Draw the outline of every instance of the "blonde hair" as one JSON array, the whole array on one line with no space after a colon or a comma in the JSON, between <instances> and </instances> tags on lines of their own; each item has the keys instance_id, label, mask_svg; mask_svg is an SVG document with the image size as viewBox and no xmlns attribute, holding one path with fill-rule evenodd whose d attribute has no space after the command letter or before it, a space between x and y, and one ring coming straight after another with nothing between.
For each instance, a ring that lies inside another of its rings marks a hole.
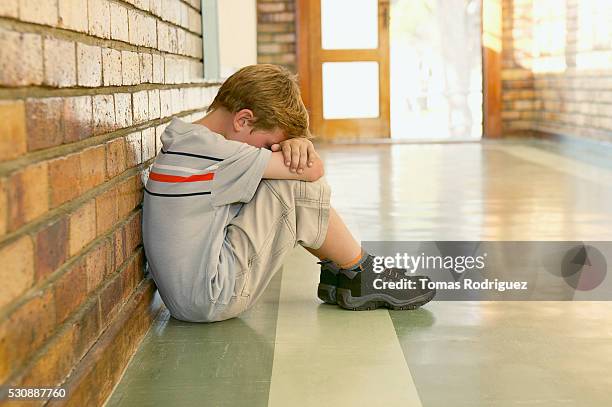
<instances>
[{"instance_id":1,"label":"blonde hair","mask_svg":"<svg viewBox=\"0 0 612 407\"><path fill-rule=\"evenodd\" d=\"M298 137L312 138L309 128L309 118L308 113L302 100L296 76L284 67L272 64L257 64L243 67L225 80L207 111L207 113L222 106L233 114L243 109L250 109L254 114L253 130L272 130L278 128L284 131L289 138Z\"/></svg>"}]
</instances>

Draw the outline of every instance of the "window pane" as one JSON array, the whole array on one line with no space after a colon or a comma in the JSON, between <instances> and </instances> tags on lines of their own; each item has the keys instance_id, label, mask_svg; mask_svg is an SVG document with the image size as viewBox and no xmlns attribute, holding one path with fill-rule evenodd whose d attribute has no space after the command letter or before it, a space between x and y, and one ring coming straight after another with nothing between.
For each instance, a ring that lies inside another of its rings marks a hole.
<instances>
[{"instance_id":1,"label":"window pane","mask_svg":"<svg viewBox=\"0 0 612 407\"><path fill-rule=\"evenodd\" d=\"M378 0L321 0L321 13L322 49L372 49L378 47L378 20L377 16L378 12L377 6Z\"/></svg>"},{"instance_id":2,"label":"window pane","mask_svg":"<svg viewBox=\"0 0 612 407\"><path fill-rule=\"evenodd\" d=\"M325 119L356 118L375 118L379 116L379 70L377 62L327 62L322 64L323 100L323 115Z\"/></svg>"}]
</instances>

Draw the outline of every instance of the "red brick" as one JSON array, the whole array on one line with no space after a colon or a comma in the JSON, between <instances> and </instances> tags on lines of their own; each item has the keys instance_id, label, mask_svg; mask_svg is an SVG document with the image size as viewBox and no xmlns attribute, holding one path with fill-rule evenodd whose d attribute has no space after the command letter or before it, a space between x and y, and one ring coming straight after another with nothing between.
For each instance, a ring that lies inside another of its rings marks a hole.
<instances>
[{"instance_id":1,"label":"red brick","mask_svg":"<svg viewBox=\"0 0 612 407\"><path fill-rule=\"evenodd\" d=\"M81 43L77 43L77 59L78 85L88 87L97 87L102 85L102 59L100 47L86 45Z\"/></svg>"},{"instance_id":2,"label":"red brick","mask_svg":"<svg viewBox=\"0 0 612 407\"><path fill-rule=\"evenodd\" d=\"M116 129L116 125L113 95L97 95L93 97L93 133L97 135L109 132Z\"/></svg>"},{"instance_id":3,"label":"red brick","mask_svg":"<svg viewBox=\"0 0 612 407\"><path fill-rule=\"evenodd\" d=\"M135 205L139 205L143 200L144 188L142 174L138 174L140 175L134 178L134 180L136 185L135 194Z\"/></svg>"},{"instance_id":4,"label":"red brick","mask_svg":"<svg viewBox=\"0 0 612 407\"><path fill-rule=\"evenodd\" d=\"M123 282L123 301L127 300L131 296L135 289L142 280L144 275L144 254L142 250L139 250L135 257L131 261L122 274Z\"/></svg>"},{"instance_id":5,"label":"red brick","mask_svg":"<svg viewBox=\"0 0 612 407\"><path fill-rule=\"evenodd\" d=\"M132 95L129 93L114 93L115 105L116 123L118 128L123 128L128 127L132 125Z\"/></svg>"},{"instance_id":6,"label":"red brick","mask_svg":"<svg viewBox=\"0 0 612 407\"><path fill-rule=\"evenodd\" d=\"M133 291L135 284L136 277L135 275L136 259L132 258L121 273L122 285L122 291L123 289L121 300L123 302L125 302Z\"/></svg>"},{"instance_id":7,"label":"red brick","mask_svg":"<svg viewBox=\"0 0 612 407\"><path fill-rule=\"evenodd\" d=\"M17 18L18 16L18 0L2 0L4 1L0 1L0 16L10 17Z\"/></svg>"},{"instance_id":8,"label":"red brick","mask_svg":"<svg viewBox=\"0 0 612 407\"><path fill-rule=\"evenodd\" d=\"M47 225L36 234L36 281L39 281L55 271L60 266L64 263L67 258L68 250L68 223L66 217L63 217Z\"/></svg>"},{"instance_id":9,"label":"red brick","mask_svg":"<svg viewBox=\"0 0 612 407\"><path fill-rule=\"evenodd\" d=\"M26 111L28 139L28 150L32 151L59 145L63 142L63 136L61 130L61 117L63 106L62 98L57 98L29 99L26 100Z\"/></svg>"},{"instance_id":10,"label":"red brick","mask_svg":"<svg viewBox=\"0 0 612 407\"><path fill-rule=\"evenodd\" d=\"M83 0L58 0L59 20L59 26L63 28L70 29L86 33L88 30L88 24L87 7L83 7Z\"/></svg>"},{"instance_id":11,"label":"red brick","mask_svg":"<svg viewBox=\"0 0 612 407\"><path fill-rule=\"evenodd\" d=\"M121 52L117 50L106 48L102 48L103 72L103 80L104 86L122 86L121 58Z\"/></svg>"},{"instance_id":12,"label":"red brick","mask_svg":"<svg viewBox=\"0 0 612 407\"><path fill-rule=\"evenodd\" d=\"M46 212L49 204L48 197L49 192L47 175L48 171L47 162L31 165L11 175L7 183L7 192L9 206L8 221L8 230L13 231L25 224L37 218Z\"/></svg>"},{"instance_id":13,"label":"red brick","mask_svg":"<svg viewBox=\"0 0 612 407\"><path fill-rule=\"evenodd\" d=\"M75 332L75 336L73 344L73 352L79 360L91 347L98 335L100 328L99 301L97 297L93 297L84 305L84 309L79 313L79 317L74 326Z\"/></svg>"},{"instance_id":14,"label":"red brick","mask_svg":"<svg viewBox=\"0 0 612 407\"><path fill-rule=\"evenodd\" d=\"M104 182L106 173L106 163L105 146L93 146L95 147L88 148L82 151L80 155L81 161L80 165L81 167L81 187L83 193Z\"/></svg>"},{"instance_id":15,"label":"red brick","mask_svg":"<svg viewBox=\"0 0 612 407\"><path fill-rule=\"evenodd\" d=\"M141 210L130 219L126 226L126 252L128 256L133 252L136 247L142 243L142 236L141 229L142 231L141 222L141 216L142 210Z\"/></svg>"},{"instance_id":16,"label":"red brick","mask_svg":"<svg viewBox=\"0 0 612 407\"><path fill-rule=\"evenodd\" d=\"M148 91L144 90L145 91L141 91L133 93L133 120L135 124L144 122L148 120Z\"/></svg>"},{"instance_id":17,"label":"red brick","mask_svg":"<svg viewBox=\"0 0 612 407\"><path fill-rule=\"evenodd\" d=\"M143 163L155 156L155 140L156 142L155 133L155 128L151 127L142 131L142 157Z\"/></svg>"},{"instance_id":18,"label":"red brick","mask_svg":"<svg viewBox=\"0 0 612 407\"><path fill-rule=\"evenodd\" d=\"M88 0L89 33L102 38L110 38L111 26L110 6L108 0Z\"/></svg>"},{"instance_id":19,"label":"red brick","mask_svg":"<svg viewBox=\"0 0 612 407\"><path fill-rule=\"evenodd\" d=\"M25 111L23 101L0 101L0 161L8 160L16 158L24 154L27 150L27 141L25 121Z\"/></svg>"},{"instance_id":20,"label":"red brick","mask_svg":"<svg viewBox=\"0 0 612 407\"><path fill-rule=\"evenodd\" d=\"M110 268L107 261L110 248L108 241L105 240L104 242L98 245L86 255L85 261L87 277L87 292L90 293L95 290L102 281L103 281L104 277L110 273Z\"/></svg>"},{"instance_id":21,"label":"red brick","mask_svg":"<svg viewBox=\"0 0 612 407\"><path fill-rule=\"evenodd\" d=\"M153 74L152 55L147 53L140 53L140 83L151 83L153 78Z\"/></svg>"},{"instance_id":22,"label":"red brick","mask_svg":"<svg viewBox=\"0 0 612 407\"><path fill-rule=\"evenodd\" d=\"M52 289L37 293L25 303L13 312L8 318L4 318L0 323L0 382L5 382L11 373L16 371L23 365L24 361L34 353L44 342L49 336L55 325L55 314Z\"/></svg>"},{"instance_id":23,"label":"red brick","mask_svg":"<svg viewBox=\"0 0 612 407\"><path fill-rule=\"evenodd\" d=\"M59 384L70 371L73 365L77 361L73 349L73 343L76 332L75 327L71 325L62 330L52 341L32 366L20 380L19 387L53 387Z\"/></svg>"},{"instance_id":24,"label":"red brick","mask_svg":"<svg viewBox=\"0 0 612 407\"><path fill-rule=\"evenodd\" d=\"M44 40L44 65L45 75L44 84L56 87L68 87L76 85L76 77L75 44L71 41L65 41L47 37Z\"/></svg>"},{"instance_id":25,"label":"red brick","mask_svg":"<svg viewBox=\"0 0 612 407\"><path fill-rule=\"evenodd\" d=\"M72 154L49 161L48 166L50 194L50 207L54 208L79 196L80 192L80 182L81 176L80 161L80 154Z\"/></svg>"},{"instance_id":26,"label":"red brick","mask_svg":"<svg viewBox=\"0 0 612 407\"><path fill-rule=\"evenodd\" d=\"M151 90L150 89L148 98L149 102L149 118L150 120L159 118L160 116L160 100L159 91L160 90L156 89L155 90Z\"/></svg>"},{"instance_id":27,"label":"red brick","mask_svg":"<svg viewBox=\"0 0 612 407\"><path fill-rule=\"evenodd\" d=\"M4 282L0 286L0 308L2 308L23 294L26 290L32 286L34 279L34 250L32 241L30 235L26 235L0 248L0 264L3 264L0 268L0 279Z\"/></svg>"},{"instance_id":28,"label":"red brick","mask_svg":"<svg viewBox=\"0 0 612 407\"><path fill-rule=\"evenodd\" d=\"M121 267L121 266L124 261L126 257L125 236L125 227L120 227L114 232L113 237L113 243L114 251L113 256L117 268Z\"/></svg>"},{"instance_id":29,"label":"red brick","mask_svg":"<svg viewBox=\"0 0 612 407\"><path fill-rule=\"evenodd\" d=\"M37 34L26 34L9 31L0 28L0 84L7 86L16 86L39 85L43 82L43 77L42 38Z\"/></svg>"},{"instance_id":30,"label":"red brick","mask_svg":"<svg viewBox=\"0 0 612 407\"><path fill-rule=\"evenodd\" d=\"M122 5L115 3L110 3L111 23L111 38L122 41L129 42L128 17L127 8Z\"/></svg>"},{"instance_id":31,"label":"red brick","mask_svg":"<svg viewBox=\"0 0 612 407\"><path fill-rule=\"evenodd\" d=\"M136 193L136 185L134 181L134 176L122 182L119 186L118 195L118 214L120 219L124 218L136 205L135 199Z\"/></svg>"},{"instance_id":32,"label":"red brick","mask_svg":"<svg viewBox=\"0 0 612 407\"><path fill-rule=\"evenodd\" d=\"M107 153L106 157L107 167L107 177L112 178L121 173L126 169L126 154L125 141L123 137L119 137L106 143Z\"/></svg>"},{"instance_id":33,"label":"red brick","mask_svg":"<svg viewBox=\"0 0 612 407\"><path fill-rule=\"evenodd\" d=\"M103 320L108 322L113 319L121 305L122 294L123 292L122 285L123 281L120 275L115 275L112 279L102 290L99 296L100 302L100 309Z\"/></svg>"},{"instance_id":34,"label":"red brick","mask_svg":"<svg viewBox=\"0 0 612 407\"><path fill-rule=\"evenodd\" d=\"M70 215L69 224L69 233L70 237L69 248L69 252L70 256L74 256L77 253L97 236L96 229L96 213L95 200L90 200L79 208L72 214Z\"/></svg>"},{"instance_id":35,"label":"red brick","mask_svg":"<svg viewBox=\"0 0 612 407\"><path fill-rule=\"evenodd\" d=\"M138 53L129 51L122 51L122 73L123 85L134 85L139 83L140 75L139 71L139 67L140 63Z\"/></svg>"},{"instance_id":36,"label":"red brick","mask_svg":"<svg viewBox=\"0 0 612 407\"><path fill-rule=\"evenodd\" d=\"M96 207L97 229L98 236L109 230L118 220L118 211L117 192L115 188L112 188L96 197Z\"/></svg>"},{"instance_id":37,"label":"red brick","mask_svg":"<svg viewBox=\"0 0 612 407\"><path fill-rule=\"evenodd\" d=\"M54 289L56 316L56 324L61 325L84 301L87 297L87 277L85 263L84 259L79 259L61 276L54 282Z\"/></svg>"},{"instance_id":38,"label":"red brick","mask_svg":"<svg viewBox=\"0 0 612 407\"><path fill-rule=\"evenodd\" d=\"M0 178L0 237L7 233L8 226L7 224L8 220L8 205L7 186L7 182L6 178Z\"/></svg>"},{"instance_id":39,"label":"red brick","mask_svg":"<svg viewBox=\"0 0 612 407\"><path fill-rule=\"evenodd\" d=\"M136 266L136 279L138 283L144 278L145 266L145 261L146 263L144 251L143 249L139 249L136 255L136 260L135 264Z\"/></svg>"},{"instance_id":40,"label":"red brick","mask_svg":"<svg viewBox=\"0 0 612 407\"><path fill-rule=\"evenodd\" d=\"M64 99L63 114L64 136L64 143L68 143L78 141L89 137L93 134L92 119L92 100L91 96L78 96L76 97L68 97Z\"/></svg>"},{"instance_id":41,"label":"red brick","mask_svg":"<svg viewBox=\"0 0 612 407\"><path fill-rule=\"evenodd\" d=\"M58 17L58 11L57 0L20 0L20 20L35 23L53 26L57 25Z\"/></svg>"},{"instance_id":42,"label":"red brick","mask_svg":"<svg viewBox=\"0 0 612 407\"><path fill-rule=\"evenodd\" d=\"M136 166L142 163L142 147L141 132L136 132L130 134L126 136L127 160L127 164L128 168Z\"/></svg>"}]
</instances>

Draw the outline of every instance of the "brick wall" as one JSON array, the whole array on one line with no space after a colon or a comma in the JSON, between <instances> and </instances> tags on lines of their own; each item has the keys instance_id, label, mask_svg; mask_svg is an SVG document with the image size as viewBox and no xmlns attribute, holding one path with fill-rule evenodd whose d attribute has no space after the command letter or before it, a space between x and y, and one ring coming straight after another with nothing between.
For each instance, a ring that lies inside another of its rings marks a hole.
<instances>
[{"instance_id":1,"label":"brick wall","mask_svg":"<svg viewBox=\"0 0 612 407\"><path fill-rule=\"evenodd\" d=\"M612 33L609 20L604 19L612 14L612 3L574 0L503 0L503 59L502 72L503 122L505 134L530 134L535 131L612 141Z\"/></svg>"},{"instance_id":2,"label":"brick wall","mask_svg":"<svg viewBox=\"0 0 612 407\"><path fill-rule=\"evenodd\" d=\"M71 394L69 405L94 406L104 401L159 307L152 302L153 284L144 276L145 262L141 232L142 174L161 147L159 138L170 117L177 114L189 120L200 118L219 87L203 80L200 0L0 0L0 265L0 391L10 386L66 386Z\"/></svg>"},{"instance_id":3,"label":"brick wall","mask_svg":"<svg viewBox=\"0 0 612 407\"><path fill-rule=\"evenodd\" d=\"M295 0L257 0L257 35L258 63L272 63L285 66L293 72L297 72L296 63L296 37L295 14Z\"/></svg>"}]
</instances>

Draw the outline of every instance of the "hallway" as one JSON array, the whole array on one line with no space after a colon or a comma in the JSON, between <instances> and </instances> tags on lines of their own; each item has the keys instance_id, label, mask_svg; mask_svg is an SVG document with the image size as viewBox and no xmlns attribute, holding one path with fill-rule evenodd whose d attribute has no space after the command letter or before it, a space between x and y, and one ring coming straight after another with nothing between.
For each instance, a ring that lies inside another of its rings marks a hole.
<instances>
[{"instance_id":1,"label":"hallway","mask_svg":"<svg viewBox=\"0 0 612 407\"><path fill-rule=\"evenodd\" d=\"M136 352L106 406L223 406L396 405L438 407L539 405L544 406L607 406L611 404L609 367L612 363L612 309L608 302L433 302L415 311L349 312L317 301L318 266L311 255L299 247L286 260L282 273L276 275L262 300L243 317L216 324L191 324L178 321L162 311ZM612 152L582 144L566 149L565 144L533 139L509 140L474 143L367 145L323 145L317 148L326 163L326 177L332 188L332 202L360 240L612 240Z\"/></svg>"}]
</instances>

